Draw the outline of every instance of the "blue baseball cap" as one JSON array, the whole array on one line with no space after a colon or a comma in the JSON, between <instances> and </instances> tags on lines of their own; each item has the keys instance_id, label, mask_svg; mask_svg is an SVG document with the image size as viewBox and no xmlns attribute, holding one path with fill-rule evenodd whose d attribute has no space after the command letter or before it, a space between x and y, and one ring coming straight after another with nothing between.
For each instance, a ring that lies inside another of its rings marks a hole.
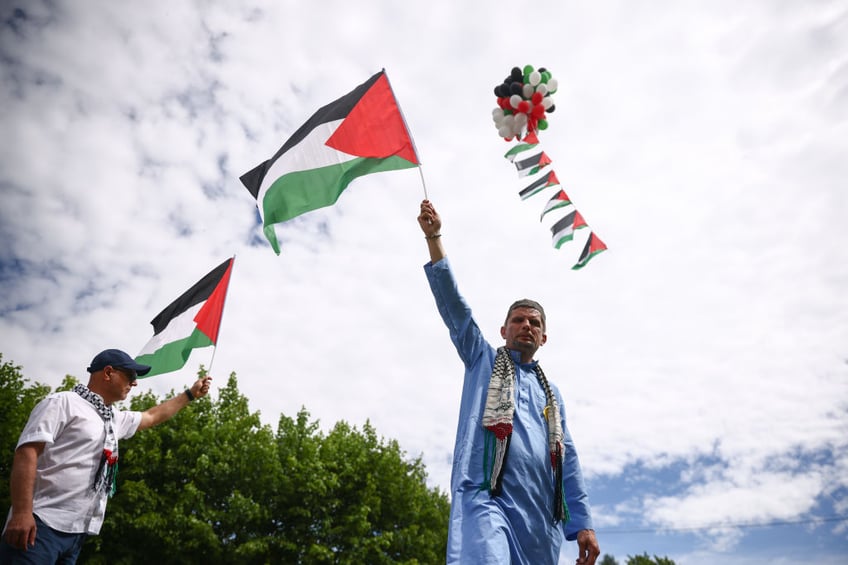
<instances>
[{"instance_id":1,"label":"blue baseball cap","mask_svg":"<svg viewBox=\"0 0 848 565\"><path fill-rule=\"evenodd\" d=\"M150 366L137 363L126 352L116 349L108 349L99 353L95 356L87 370L90 374L101 370L107 366L112 366L116 368L129 369L133 370L138 376L144 376L151 370Z\"/></svg>"}]
</instances>

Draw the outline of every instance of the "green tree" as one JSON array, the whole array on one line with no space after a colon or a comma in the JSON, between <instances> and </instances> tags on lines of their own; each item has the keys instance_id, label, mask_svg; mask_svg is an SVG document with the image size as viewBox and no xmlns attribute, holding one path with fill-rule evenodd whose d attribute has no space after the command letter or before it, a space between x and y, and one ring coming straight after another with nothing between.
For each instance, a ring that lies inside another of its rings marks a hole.
<instances>
[{"instance_id":1,"label":"green tree","mask_svg":"<svg viewBox=\"0 0 848 565\"><path fill-rule=\"evenodd\" d=\"M121 442L117 493L109 504L101 534L87 539L79 563L106 564L169 563L290 563L313 564L394 563L417 564L444 563L449 505L446 495L426 486L426 471L420 458L408 460L396 441L380 439L369 422L360 430L340 421L325 436L304 407L294 419L281 414L276 432L262 423L258 412L250 412L248 400L238 390L236 375L232 374L216 400L205 396L167 422ZM33 406L51 391L46 385L27 385L18 366L0 363L0 465L8 478L16 442ZM131 399L129 409L143 410L161 402L150 392ZM0 488L4 511L9 505L8 480ZM57 390L70 389L77 381L69 375Z\"/></svg>"},{"instance_id":2,"label":"green tree","mask_svg":"<svg viewBox=\"0 0 848 565\"><path fill-rule=\"evenodd\" d=\"M598 565L619 565L616 559L612 556L608 554L605 554L599 562L598 560Z\"/></svg>"},{"instance_id":3,"label":"green tree","mask_svg":"<svg viewBox=\"0 0 848 565\"><path fill-rule=\"evenodd\" d=\"M625 565L675 565L675 562L669 558L655 556L652 558L648 556L647 552L642 554L644 555L630 556L629 555Z\"/></svg>"},{"instance_id":4,"label":"green tree","mask_svg":"<svg viewBox=\"0 0 848 565\"><path fill-rule=\"evenodd\" d=\"M420 460L406 461L397 443L378 439L375 430L367 423L361 432L340 421L325 438L304 408L292 419L281 415L276 434L249 410L248 400L239 393L234 373L216 400L200 399L166 423L122 442L117 494L110 503L101 535L87 540L80 560L85 563L304 563L439 563L444 561L449 504L445 495L425 487L426 472ZM130 408L140 411L159 402L150 392L133 399Z\"/></svg>"},{"instance_id":5,"label":"green tree","mask_svg":"<svg viewBox=\"0 0 848 565\"><path fill-rule=\"evenodd\" d=\"M278 508L283 537L289 541L288 552L279 556L284 562L356 564L409 563L438 563L444 561L449 504L445 495L425 487L426 473L421 460L407 461L397 442L379 440L372 426L367 422L361 432L343 422L338 423L325 438L317 433L317 422L309 423L307 411L301 410L296 421L281 417L278 435L281 459L285 468L294 472L289 475L285 490L296 495L283 497Z\"/></svg>"}]
</instances>

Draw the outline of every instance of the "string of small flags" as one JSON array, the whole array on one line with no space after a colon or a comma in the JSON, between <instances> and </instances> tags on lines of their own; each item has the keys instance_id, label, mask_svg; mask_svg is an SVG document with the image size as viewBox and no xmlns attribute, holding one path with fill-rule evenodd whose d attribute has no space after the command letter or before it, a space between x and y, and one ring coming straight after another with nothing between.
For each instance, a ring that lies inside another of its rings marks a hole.
<instances>
[{"instance_id":1,"label":"string of small flags","mask_svg":"<svg viewBox=\"0 0 848 565\"><path fill-rule=\"evenodd\" d=\"M550 227L553 248L559 249L566 243L573 240L575 232L589 226L561 185L552 166L553 161L541 147L537 133L548 128L547 115L556 109L552 98L558 87L556 80L546 68L534 69L530 64L522 68L514 67L504 81L496 86L494 90L498 106L492 113L494 122L499 134L506 142L519 142L506 152L504 157L514 164L519 178L534 178L533 182L520 190L519 196L522 201L552 189L553 193L546 202L540 214L540 222L558 217ZM583 250L572 270L582 269L595 256L607 249L606 245L590 227Z\"/></svg>"}]
</instances>

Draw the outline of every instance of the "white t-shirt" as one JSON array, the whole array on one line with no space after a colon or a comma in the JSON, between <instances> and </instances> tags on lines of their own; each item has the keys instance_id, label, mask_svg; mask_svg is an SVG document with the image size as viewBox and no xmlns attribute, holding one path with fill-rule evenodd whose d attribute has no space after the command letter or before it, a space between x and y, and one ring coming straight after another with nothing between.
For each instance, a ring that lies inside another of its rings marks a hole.
<instances>
[{"instance_id":1,"label":"white t-shirt","mask_svg":"<svg viewBox=\"0 0 848 565\"><path fill-rule=\"evenodd\" d=\"M49 395L34 408L18 442L18 446L33 442L45 442L45 448L38 458L33 500L33 511L45 524L60 532L98 534L103 522L107 500L106 494L96 492L93 488L94 479L100 463L106 436L104 422L94 406L75 392L65 391ZM141 422L141 412L114 410L113 429L117 440L132 437Z\"/></svg>"}]
</instances>

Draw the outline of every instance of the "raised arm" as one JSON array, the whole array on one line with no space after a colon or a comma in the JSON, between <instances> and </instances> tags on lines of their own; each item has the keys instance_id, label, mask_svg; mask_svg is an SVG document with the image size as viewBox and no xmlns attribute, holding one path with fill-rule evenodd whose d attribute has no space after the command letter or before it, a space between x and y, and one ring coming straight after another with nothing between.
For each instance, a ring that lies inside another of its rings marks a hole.
<instances>
[{"instance_id":1,"label":"raised arm","mask_svg":"<svg viewBox=\"0 0 848 565\"><path fill-rule=\"evenodd\" d=\"M171 418L191 401L196 398L200 398L204 396L208 393L210 384L212 378L208 376L198 380L185 392L163 402L143 412L138 429L141 430L155 426Z\"/></svg>"},{"instance_id":2,"label":"raised arm","mask_svg":"<svg viewBox=\"0 0 848 565\"><path fill-rule=\"evenodd\" d=\"M423 200L420 207L420 213L418 217L418 221L427 242L431 263L435 263L442 259L446 256L442 243L441 236L441 219L432 204L429 200Z\"/></svg>"}]
</instances>

